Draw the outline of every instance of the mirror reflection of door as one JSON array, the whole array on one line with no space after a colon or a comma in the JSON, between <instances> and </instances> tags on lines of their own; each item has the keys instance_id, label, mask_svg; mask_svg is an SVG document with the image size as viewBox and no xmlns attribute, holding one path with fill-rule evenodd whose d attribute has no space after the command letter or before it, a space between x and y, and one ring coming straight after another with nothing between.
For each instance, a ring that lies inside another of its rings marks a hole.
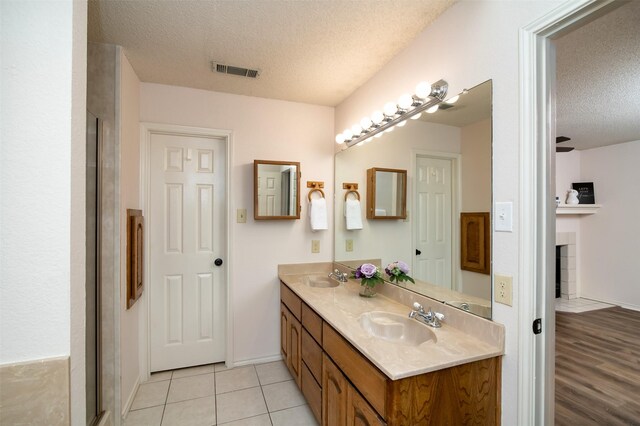
<instances>
[{"instance_id":1,"label":"mirror reflection of door","mask_svg":"<svg viewBox=\"0 0 640 426\"><path fill-rule=\"evenodd\" d=\"M299 163L261 160L254 160L254 183L255 187L254 194L254 218L262 220L265 219L295 219L299 218L299 214L298 210L299 206L299 190L298 186L299 174Z\"/></svg>"},{"instance_id":2,"label":"mirror reflection of door","mask_svg":"<svg viewBox=\"0 0 640 426\"><path fill-rule=\"evenodd\" d=\"M415 191L417 232L415 257L413 271L416 278L446 288L452 288L452 243L453 239L452 230L452 197L454 189L452 183L452 159L421 156L416 156L416 164Z\"/></svg>"},{"instance_id":3,"label":"mirror reflection of door","mask_svg":"<svg viewBox=\"0 0 640 426\"><path fill-rule=\"evenodd\" d=\"M259 214L262 216L280 216L284 214L281 211L281 173L279 169L267 168L265 167L261 172L258 178L258 200Z\"/></svg>"}]
</instances>

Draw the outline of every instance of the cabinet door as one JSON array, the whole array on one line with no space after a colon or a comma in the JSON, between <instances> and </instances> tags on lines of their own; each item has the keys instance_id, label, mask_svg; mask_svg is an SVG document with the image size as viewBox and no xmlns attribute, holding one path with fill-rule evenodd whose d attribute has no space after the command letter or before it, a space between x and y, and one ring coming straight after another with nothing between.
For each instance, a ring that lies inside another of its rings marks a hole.
<instances>
[{"instance_id":1,"label":"cabinet door","mask_svg":"<svg viewBox=\"0 0 640 426\"><path fill-rule=\"evenodd\" d=\"M289 319L290 315L288 312L288 310L282 302L281 305L280 319L281 323L281 353L283 357L285 364L287 364L289 355L290 342L289 341Z\"/></svg>"},{"instance_id":2,"label":"cabinet door","mask_svg":"<svg viewBox=\"0 0 640 426\"><path fill-rule=\"evenodd\" d=\"M342 373L326 354L323 354L322 381L322 426L342 426L346 424L347 418L347 389L348 383L345 377Z\"/></svg>"},{"instance_id":3,"label":"cabinet door","mask_svg":"<svg viewBox=\"0 0 640 426\"><path fill-rule=\"evenodd\" d=\"M301 385L301 364L302 360L301 353L301 342L302 330L301 323L297 320L293 314L289 313L288 321L289 323L289 348L287 365L299 388Z\"/></svg>"},{"instance_id":4,"label":"cabinet door","mask_svg":"<svg viewBox=\"0 0 640 426\"><path fill-rule=\"evenodd\" d=\"M387 424L380 419L375 411L357 391L353 386L348 385L347 394L347 426L382 426Z\"/></svg>"}]
</instances>

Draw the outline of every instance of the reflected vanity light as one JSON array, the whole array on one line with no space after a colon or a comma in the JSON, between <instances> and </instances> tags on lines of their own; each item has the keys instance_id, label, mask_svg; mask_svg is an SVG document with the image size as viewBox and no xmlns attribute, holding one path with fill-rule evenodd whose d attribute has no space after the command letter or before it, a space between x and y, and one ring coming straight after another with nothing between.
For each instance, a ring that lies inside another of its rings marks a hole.
<instances>
[{"instance_id":1,"label":"reflected vanity light","mask_svg":"<svg viewBox=\"0 0 640 426\"><path fill-rule=\"evenodd\" d=\"M432 84L425 82L420 82L416 87L414 95L404 94L399 98L397 103L389 102L384 105L382 112L378 111L373 112L370 118L365 116L356 124L337 135L335 139L338 144L346 143L347 148L358 144L373 137L377 137L384 132L392 131L395 125L399 127L404 125L407 118L417 119L425 110L432 113L438 110L438 104L444 101L448 88L448 83L442 79ZM458 99L454 96L449 103L453 103Z\"/></svg>"}]
</instances>

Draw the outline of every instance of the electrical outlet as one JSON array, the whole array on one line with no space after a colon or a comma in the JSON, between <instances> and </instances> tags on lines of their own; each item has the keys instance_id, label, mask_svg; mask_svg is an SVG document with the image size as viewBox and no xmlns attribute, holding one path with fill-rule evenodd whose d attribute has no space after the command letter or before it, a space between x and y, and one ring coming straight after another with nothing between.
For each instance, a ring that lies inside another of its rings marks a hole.
<instances>
[{"instance_id":1,"label":"electrical outlet","mask_svg":"<svg viewBox=\"0 0 640 426\"><path fill-rule=\"evenodd\" d=\"M504 275L494 274L494 296L495 302L507 305L512 307L512 277Z\"/></svg>"},{"instance_id":2,"label":"electrical outlet","mask_svg":"<svg viewBox=\"0 0 640 426\"><path fill-rule=\"evenodd\" d=\"M319 253L320 251L320 240L312 240L311 252L314 253Z\"/></svg>"},{"instance_id":3,"label":"electrical outlet","mask_svg":"<svg viewBox=\"0 0 640 426\"><path fill-rule=\"evenodd\" d=\"M346 252L352 252L353 250L353 240L351 239L347 239L345 243L345 248Z\"/></svg>"},{"instance_id":4,"label":"electrical outlet","mask_svg":"<svg viewBox=\"0 0 640 426\"><path fill-rule=\"evenodd\" d=\"M246 209L237 209L237 223L246 223L247 213Z\"/></svg>"}]
</instances>

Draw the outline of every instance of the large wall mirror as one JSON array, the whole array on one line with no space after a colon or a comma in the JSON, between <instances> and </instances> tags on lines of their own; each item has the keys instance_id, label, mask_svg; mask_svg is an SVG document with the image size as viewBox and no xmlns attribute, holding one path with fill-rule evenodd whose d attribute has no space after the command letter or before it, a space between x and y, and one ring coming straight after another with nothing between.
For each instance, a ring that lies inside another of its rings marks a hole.
<instances>
[{"instance_id":1,"label":"large wall mirror","mask_svg":"<svg viewBox=\"0 0 640 426\"><path fill-rule=\"evenodd\" d=\"M354 268L368 260L383 268L390 263L399 260L408 264L416 283L404 282L400 286L486 318L491 318L491 274L461 269L461 251L466 242L461 240L461 213L491 213L492 199L492 82L489 80L467 91L453 104L442 103L437 111L431 114L424 112L416 119L407 119L405 125L386 132L367 143L357 145L339 152L335 155L335 262ZM373 167L407 170L406 218L391 221L363 219L363 229L346 230L343 182L358 183L361 189L367 188L367 171ZM485 256L491 260L491 250L487 244Z\"/></svg>"},{"instance_id":2,"label":"large wall mirror","mask_svg":"<svg viewBox=\"0 0 640 426\"><path fill-rule=\"evenodd\" d=\"M300 162L294 162L259 160L254 160L254 220L283 220L300 218L300 191L299 187L300 169Z\"/></svg>"}]
</instances>

